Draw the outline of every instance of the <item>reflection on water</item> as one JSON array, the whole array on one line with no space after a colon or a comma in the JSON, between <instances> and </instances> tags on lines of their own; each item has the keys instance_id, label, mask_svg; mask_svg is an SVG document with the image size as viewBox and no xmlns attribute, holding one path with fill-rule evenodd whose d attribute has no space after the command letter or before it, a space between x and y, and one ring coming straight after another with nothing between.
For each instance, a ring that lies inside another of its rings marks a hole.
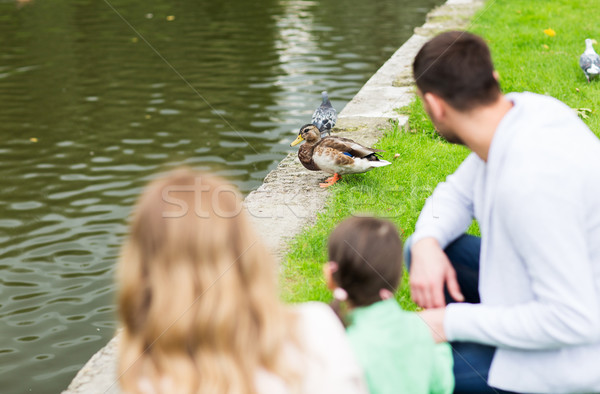
<instances>
[{"instance_id":1,"label":"reflection on water","mask_svg":"<svg viewBox=\"0 0 600 394\"><path fill-rule=\"evenodd\" d=\"M115 328L113 269L132 204L145 183L159 172L183 164L202 169L210 169L234 181L245 193L259 185L263 178L290 149L288 145L299 126L309 121L324 89L328 90L334 106L340 111L372 74L411 33L413 26L421 24L428 9L442 0L320 1L283 0L174 2L162 0L90 0L18 1L0 0L0 249L0 386L3 392L56 392L64 388L83 363L110 338Z\"/></svg>"}]
</instances>

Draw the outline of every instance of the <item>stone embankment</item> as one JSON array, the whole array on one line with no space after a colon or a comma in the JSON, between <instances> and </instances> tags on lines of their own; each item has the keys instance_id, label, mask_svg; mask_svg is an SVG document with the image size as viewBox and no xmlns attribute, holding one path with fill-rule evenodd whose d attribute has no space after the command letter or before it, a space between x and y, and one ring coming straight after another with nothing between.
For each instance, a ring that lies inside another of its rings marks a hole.
<instances>
[{"instance_id":1,"label":"stone embankment","mask_svg":"<svg viewBox=\"0 0 600 394\"><path fill-rule=\"evenodd\" d=\"M409 119L396 110L411 103L414 96L414 88L411 65L416 54L424 43L439 32L455 29L467 29L474 13L484 5L485 0L448 0L445 4L432 10L423 26L415 28L415 33L369 80L339 114L334 134L341 133L346 137L369 146L378 141L391 120L403 127ZM315 221L317 214L325 205L328 195L328 190L319 188L318 184L327 174L305 170L298 160L295 153L290 153L265 179L261 186L246 197L245 205L259 233L263 235L264 240L277 256L281 257L289 240ZM118 339L117 334L108 344L94 355L79 372L63 394L119 393L116 366Z\"/></svg>"}]
</instances>

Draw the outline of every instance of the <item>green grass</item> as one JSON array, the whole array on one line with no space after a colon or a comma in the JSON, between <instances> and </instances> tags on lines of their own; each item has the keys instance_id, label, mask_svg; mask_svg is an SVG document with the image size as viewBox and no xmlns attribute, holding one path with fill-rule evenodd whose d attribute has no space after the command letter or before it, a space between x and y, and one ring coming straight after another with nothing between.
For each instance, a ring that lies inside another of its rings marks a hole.
<instances>
[{"instance_id":1,"label":"green grass","mask_svg":"<svg viewBox=\"0 0 600 394\"><path fill-rule=\"evenodd\" d=\"M490 46L494 63L500 75L500 82L505 92L518 91L529 91L552 96L564 102L573 108L588 108L592 110L585 122L597 135L600 128L600 80L588 84L579 66L579 57L585 49L584 39L593 38L600 42L600 25L596 16L600 14L600 1L563 0L544 1L510 0L512 1L495 1L489 9L485 9L476 16L471 31L484 37ZM553 38L545 34L544 29L552 28L557 33ZM595 50L600 51L600 43Z\"/></svg>"},{"instance_id":2,"label":"green grass","mask_svg":"<svg viewBox=\"0 0 600 394\"><path fill-rule=\"evenodd\" d=\"M453 172L469 152L466 148L448 144L421 132L412 133L402 131L394 124L377 146L386 151L383 157L393 163L389 166L375 169L368 173L346 176L333 187L331 198L323 211L319 213L316 224L296 238L291 245L290 251L283 263L283 295L285 300L294 302L309 300L329 300L330 296L323 281L321 271L323 262L327 261L326 246L328 236L336 224L348 216L358 213L367 213L390 220L396 224L404 238L411 233L425 200L432 192L436 184L444 179L446 174ZM404 307L413 307L407 292L399 292L399 299Z\"/></svg>"},{"instance_id":3,"label":"green grass","mask_svg":"<svg viewBox=\"0 0 600 394\"><path fill-rule=\"evenodd\" d=\"M383 157L394 164L364 174L347 176L331 188L331 196L326 207L318 216L316 223L293 240L282 267L283 299L290 302L313 300L327 301L331 298L321 274L322 265L326 260L326 245L328 236L337 223L355 213L368 213L391 220L397 225L404 239L411 234L422 206L437 184L456 169L469 152L466 148L445 143L437 135L417 99L411 104L400 111L410 116L407 130L401 130L392 124L376 147L386 150ZM578 65L578 57L584 51L584 38L594 38L600 42L600 25L594 16L600 14L600 2L528 0L489 1L474 19L471 31L484 37L489 43L496 68L500 74L500 82L505 92L526 90L555 97L574 108L590 108L591 112L585 122L598 136L600 128L600 80L588 84ZM404 308L413 310L416 306L411 302L406 275L397 297ZM550 27L557 33L551 38L543 32ZM479 233L475 223L470 229L470 233Z\"/></svg>"}]
</instances>

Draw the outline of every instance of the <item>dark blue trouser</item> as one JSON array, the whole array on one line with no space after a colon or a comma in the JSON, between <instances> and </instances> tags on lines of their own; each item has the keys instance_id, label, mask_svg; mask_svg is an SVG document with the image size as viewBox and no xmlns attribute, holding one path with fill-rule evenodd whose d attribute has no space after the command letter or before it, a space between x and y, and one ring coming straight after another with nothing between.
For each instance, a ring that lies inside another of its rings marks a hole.
<instances>
[{"instance_id":1,"label":"dark blue trouser","mask_svg":"<svg viewBox=\"0 0 600 394\"><path fill-rule=\"evenodd\" d=\"M495 351L495 347L475 343L463 342L450 342L453 351L455 386L455 393L508 393L501 390L490 387L487 383L488 374ZM474 303L480 303L478 288L479 260L481 241L479 237L464 234L448 245L444 250L457 273L457 278L461 291L465 298L465 302ZM405 261L408 270L410 266L410 248L412 244L410 237L406 242L404 251ZM446 290L446 303L454 302Z\"/></svg>"}]
</instances>

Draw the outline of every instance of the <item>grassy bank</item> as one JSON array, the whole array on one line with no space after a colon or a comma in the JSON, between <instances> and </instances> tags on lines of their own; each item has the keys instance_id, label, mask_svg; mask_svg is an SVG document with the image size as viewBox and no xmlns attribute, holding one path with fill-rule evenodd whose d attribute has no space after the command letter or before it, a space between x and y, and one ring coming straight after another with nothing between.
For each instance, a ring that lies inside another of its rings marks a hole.
<instances>
[{"instance_id":1,"label":"grassy bank","mask_svg":"<svg viewBox=\"0 0 600 394\"><path fill-rule=\"evenodd\" d=\"M325 209L318 216L316 224L299 235L291 244L282 268L283 298L291 302L317 300L328 301L330 297L321 275L321 268L326 259L326 244L328 235L337 223L348 216L357 213L369 213L392 220L401 231L403 239L411 234L422 206L437 184L455 170L468 153L467 148L451 145L440 140L425 115L420 102L416 100L409 107L401 109L410 115L409 126L402 130L392 124L376 147L385 150L384 158L393 162L391 166L377 169L365 174L348 176L331 188L332 195ZM584 38L594 38L600 42L600 26L594 16L600 14L600 2L527 0L512 0L501 2L489 2L475 17L469 30L484 37L489 43L504 92L528 91L554 96L582 113L585 121L596 134L600 136L600 80L588 84L578 65L578 58L585 48ZM406 309L413 309L405 279L397 298ZM478 232L474 224L470 232Z\"/></svg>"}]
</instances>

